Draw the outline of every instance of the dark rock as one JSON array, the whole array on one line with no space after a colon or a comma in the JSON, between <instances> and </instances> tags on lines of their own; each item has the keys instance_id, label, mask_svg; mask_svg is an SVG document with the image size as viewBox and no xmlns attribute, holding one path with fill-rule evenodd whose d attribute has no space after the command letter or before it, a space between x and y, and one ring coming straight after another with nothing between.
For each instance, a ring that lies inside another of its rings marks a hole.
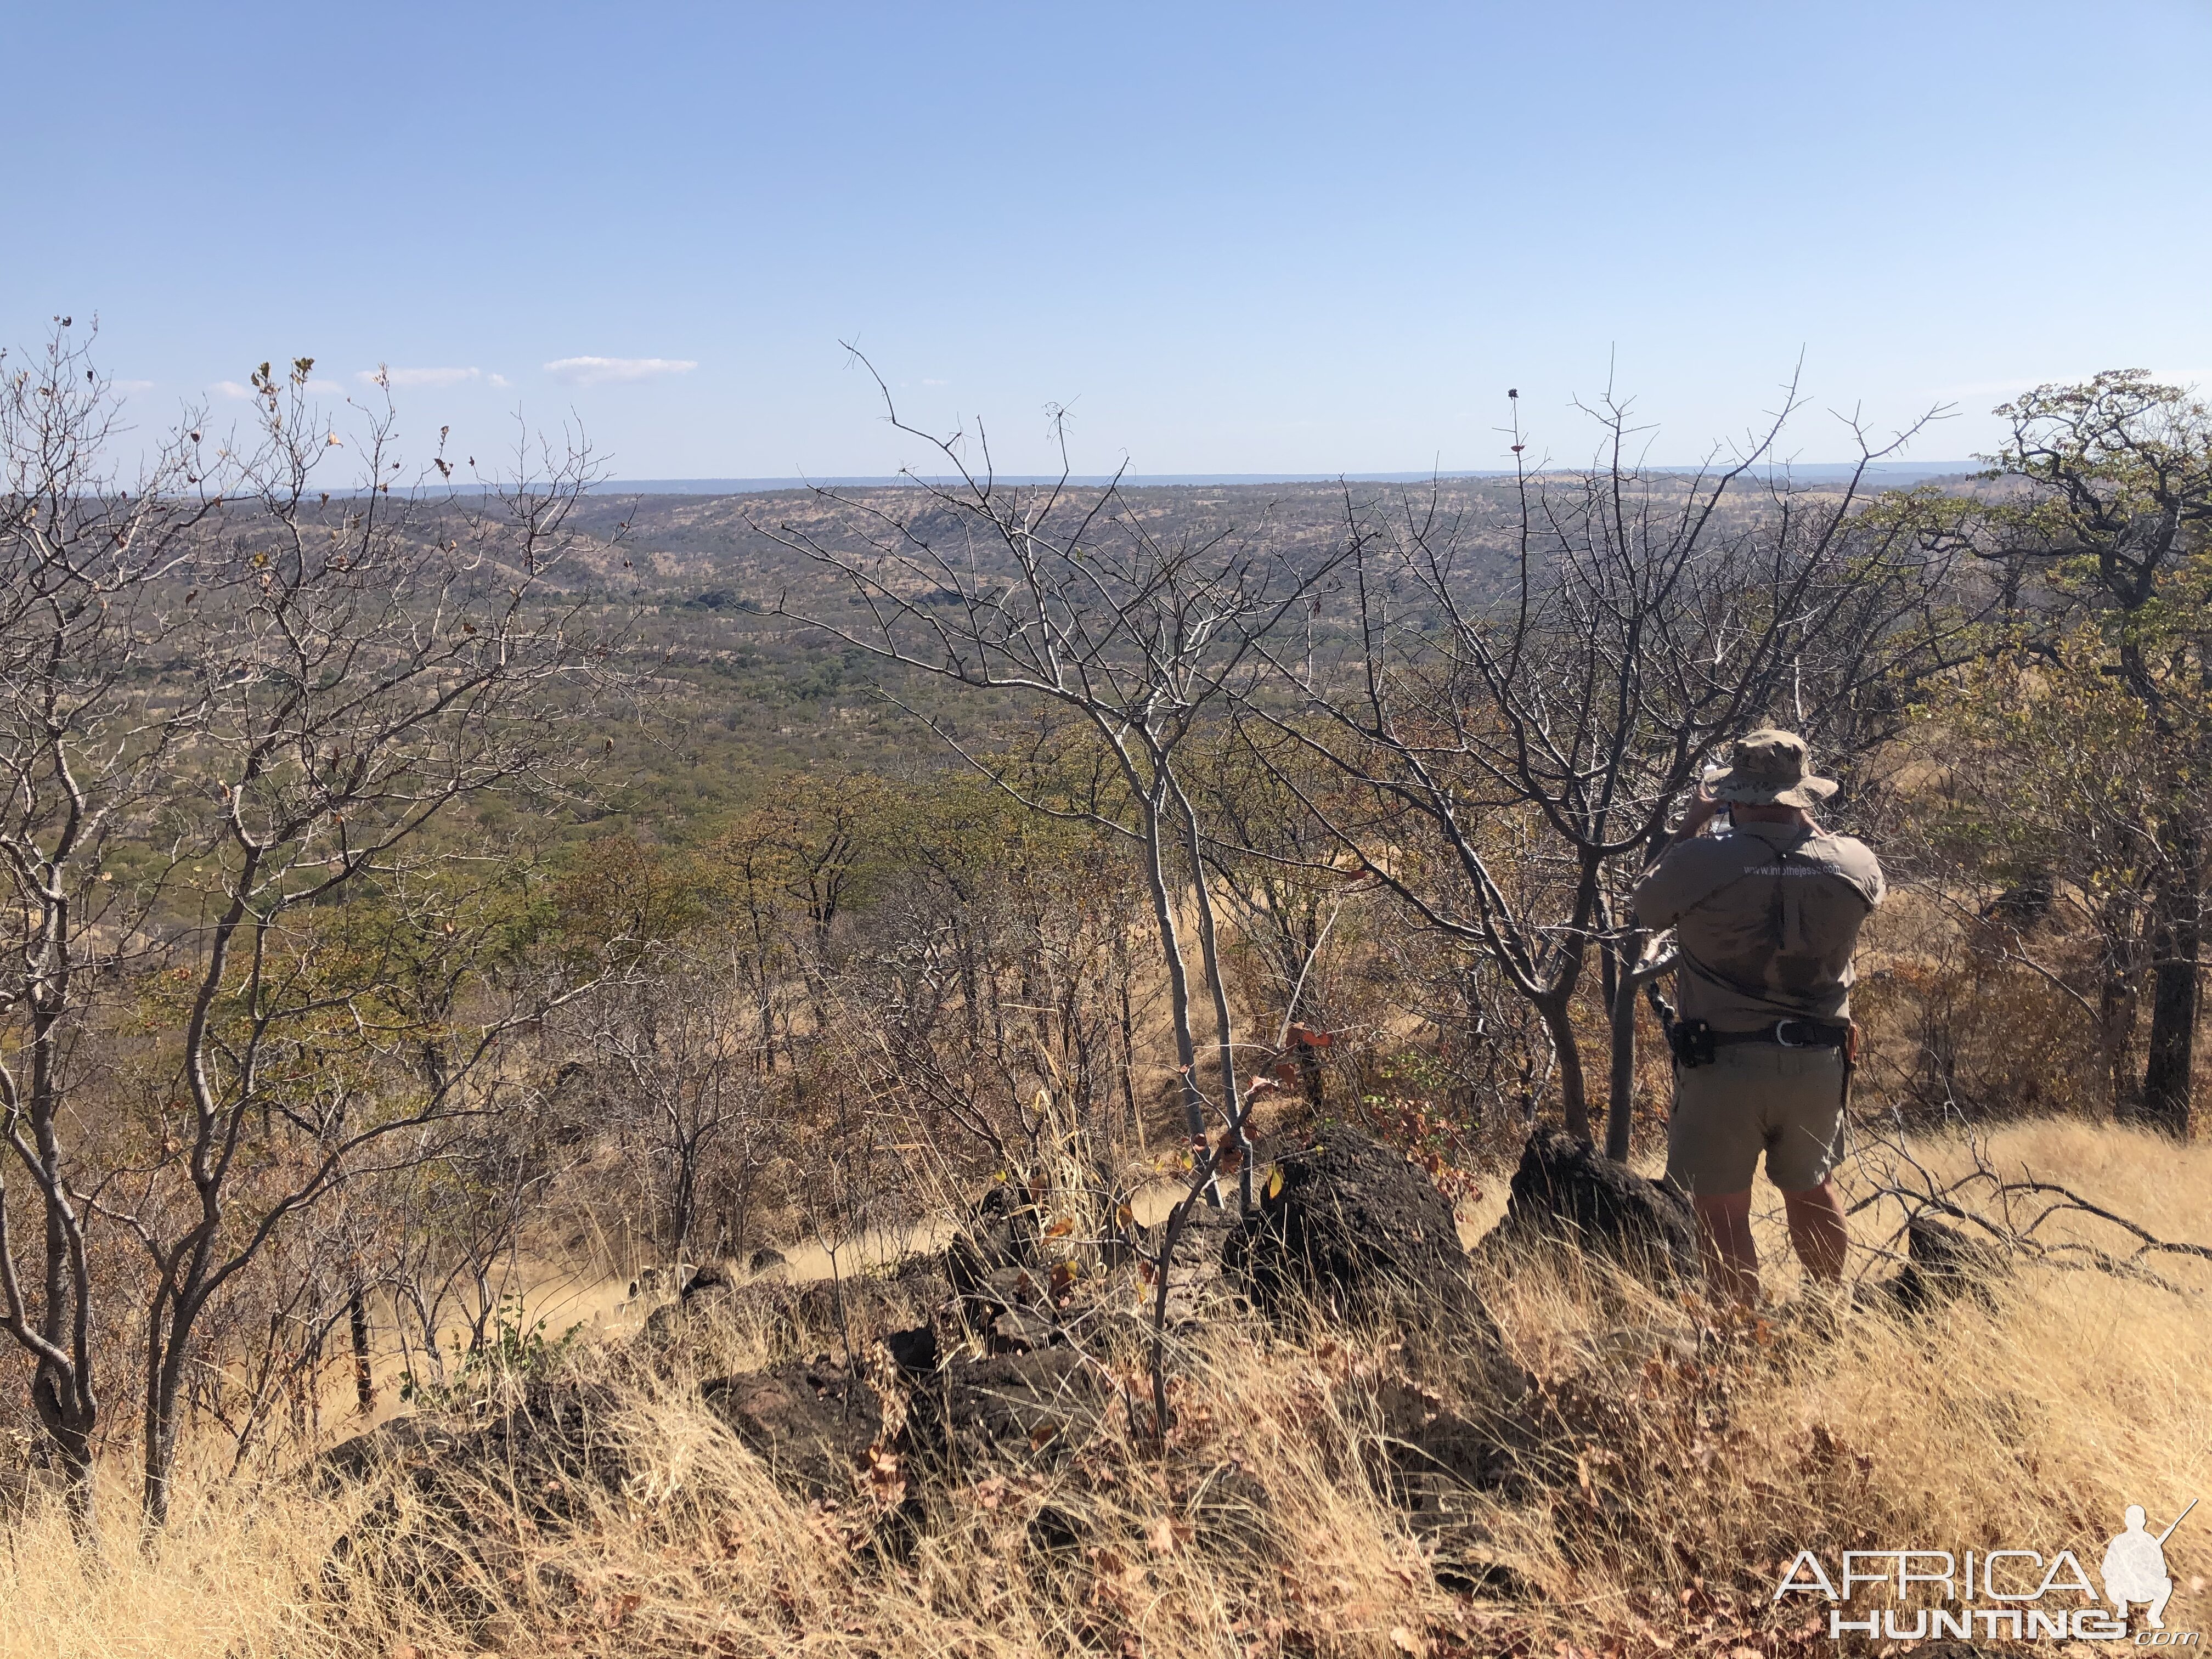
<instances>
[{"instance_id":1,"label":"dark rock","mask_svg":"<svg viewBox=\"0 0 2212 1659\"><path fill-rule=\"evenodd\" d=\"M547 1576L522 1540L547 1530L575 1531L594 1524L634 1472L624 1436L610 1429L618 1405L611 1389L549 1380L531 1384L514 1403L480 1413L456 1412L396 1420L335 1449L313 1465L313 1479L326 1488L357 1483L373 1494L351 1528L334 1542L321 1574L321 1591L341 1601L362 1594L371 1606L389 1606L392 1596L469 1627L496 1616L500 1607L485 1588L536 1574L541 1590L549 1589Z\"/></svg>"},{"instance_id":2,"label":"dark rock","mask_svg":"<svg viewBox=\"0 0 2212 1659\"><path fill-rule=\"evenodd\" d=\"M810 1498L837 1499L851 1493L853 1477L882 1430L882 1403L872 1387L824 1358L793 1362L709 1382L702 1390L707 1404L769 1468L779 1483Z\"/></svg>"},{"instance_id":3,"label":"dark rock","mask_svg":"<svg viewBox=\"0 0 2212 1659\"><path fill-rule=\"evenodd\" d=\"M945 1274L955 1296L997 1301L1004 1273L1025 1272L1037 1261L1038 1216L1026 1192L1010 1182L999 1182L989 1187L951 1243L945 1255Z\"/></svg>"},{"instance_id":4,"label":"dark rock","mask_svg":"<svg viewBox=\"0 0 2212 1659\"><path fill-rule=\"evenodd\" d=\"M1229 1254L1241 1245L1245 1223L1234 1183L1224 1182L1224 1203L1218 1207L1207 1205L1202 1197L1191 1205L1177 1238L1167 1276L1166 1319L1171 1328L1184 1326L1199 1318L1223 1294Z\"/></svg>"},{"instance_id":5,"label":"dark rock","mask_svg":"<svg viewBox=\"0 0 2212 1659\"><path fill-rule=\"evenodd\" d=\"M1532 1133L1511 1182L1506 1215L1479 1248L1488 1253L1534 1243L1567 1243L1607 1258L1659 1285L1698 1279L1701 1272L1695 1218L1690 1206L1679 1194L1604 1156L1595 1147L1559 1131Z\"/></svg>"},{"instance_id":6,"label":"dark rock","mask_svg":"<svg viewBox=\"0 0 2212 1659\"><path fill-rule=\"evenodd\" d=\"M313 1479L319 1492L327 1496L346 1485L359 1484L383 1474L451 1455L465 1431L437 1417L418 1414L396 1418L331 1448L312 1463Z\"/></svg>"},{"instance_id":7,"label":"dark rock","mask_svg":"<svg viewBox=\"0 0 2212 1659\"><path fill-rule=\"evenodd\" d=\"M915 1394L908 1406L907 1432L916 1463L940 1479L963 1481L1024 1468L1054 1466L1098 1435L1110 1393L1097 1368L1076 1349L1060 1346L1031 1352L1000 1355L947 1365Z\"/></svg>"},{"instance_id":8,"label":"dark rock","mask_svg":"<svg viewBox=\"0 0 2212 1659\"><path fill-rule=\"evenodd\" d=\"M1230 1241L1229 1262L1261 1306L1279 1317L1311 1305L1394 1321L1401 1334L1388 1364L1367 1381L1378 1437L1371 1475L1379 1492L1404 1510L1418 1531L1439 1536L1476 1512L1470 1493L1505 1484L1517 1469L1516 1413L1534 1384L1512 1357L1472 1285L1450 1204L1422 1172L1395 1151L1354 1130L1338 1127L1310 1150L1284 1155L1253 1224Z\"/></svg>"},{"instance_id":9,"label":"dark rock","mask_svg":"<svg viewBox=\"0 0 2212 1659\"><path fill-rule=\"evenodd\" d=\"M1872 1296L1903 1311L1918 1313L1948 1303L1970 1293L1986 1299L1990 1283L2008 1272L2007 1259L1996 1247L1921 1213L1909 1218L1906 1232L1908 1261L1895 1277L1873 1288Z\"/></svg>"},{"instance_id":10,"label":"dark rock","mask_svg":"<svg viewBox=\"0 0 2212 1659\"><path fill-rule=\"evenodd\" d=\"M688 1298L702 1291L730 1287L732 1282L726 1267L720 1264L710 1263L694 1273L684 1281L679 1294L679 1298Z\"/></svg>"},{"instance_id":11,"label":"dark rock","mask_svg":"<svg viewBox=\"0 0 2212 1659\"><path fill-rule=\"evenodd\" d=\"M936 1329L927 1323L915 1328L886 1333L882 1340L895 1365L908 1377L925 1378L936 1370L941 1351Z\"/></svg>"},{"instance_id":12,"label":"dark rock","mask_svg":"<svg viewBox=\"0 0 2212 1659\"><path fill-rule=\"evenodd\" d=\"M848 1341L854 1353L890 1332L927 1320L947 1290L933 1259L902 1263L897 1271L792 1284L773 1279L699 1287L690 1296L655 1310L645 1321L641 1340L662 1346L692 1329L714 1324L757 1329L774 1352L808 1353L827 1347L843 1352Z\"/></svg>"},{"instance_id":13,"label":"dark rock","mask_svg":"<svg viewBox=\"0 0 2212 1659\"><path fill-rule=\"evenodd\" d=\"M1353 1128L1339 1126L1314 1145L1281 1156L1251 1221L1230 1234L1224 1247L1226 1266L1259 1306L1279 1317L1309 1303L1344 1315L1397 1317L1413 1325L1472 1317L1488 1324L1472 1293L1450 1202L1403 1155Z\"/></svg>"},{"instance_id":14,"label":"dark rock","mask_svg":"<svg viewBox=\"0 0 2212 1659\"><path fill-rule=\"evenodd\" d=\"M532 1383L513 1404L476 1413L422 1413L395 1419L332 1449L313 1465L319 1484L359 1482L386 1476L408 1480L424 1496L509 1493L533 1515L567 1516L580 1482L617 1487L629 1468L622 1443L604 1431L617 1407L615 1394L606 1386L549 1381Z\"/></svg>"}]
</instances>

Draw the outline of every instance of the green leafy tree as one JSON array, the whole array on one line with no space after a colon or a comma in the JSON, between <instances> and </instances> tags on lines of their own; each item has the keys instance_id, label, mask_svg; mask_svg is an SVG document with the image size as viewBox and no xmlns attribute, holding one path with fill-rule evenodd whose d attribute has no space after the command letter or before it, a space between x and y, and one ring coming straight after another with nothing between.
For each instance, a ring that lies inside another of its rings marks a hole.
<instances>
[{"instance_id":1,"label":"green leafy tree","mask_svg":"<svg viewBox=\"0 0 2212 1659\"><path fill-rule=\"evenodd\" d=\"M2012 666L1996 702L2017 710L2031 786L2001 805L2008 841L2039 847L2050 868L2089 895L2107 934L2106 956L2121 981L2148 974L2150 1010L2141 1090L2122 1091L2121 1106L2179 1135L2190 1127L2202 985L2207 869L2208 757L2212 757L2212 409L2194 394L2131 370L2105 372L2081 384L2042 386L1998 409L2010 430L1991 460L1994 477L2012 488L1960 514L1957 532L2000 572L2007 607L1993 661ZM2132 995L2115 988L2103 996L2108 1025Z\"/></svg>"}]
</instances>

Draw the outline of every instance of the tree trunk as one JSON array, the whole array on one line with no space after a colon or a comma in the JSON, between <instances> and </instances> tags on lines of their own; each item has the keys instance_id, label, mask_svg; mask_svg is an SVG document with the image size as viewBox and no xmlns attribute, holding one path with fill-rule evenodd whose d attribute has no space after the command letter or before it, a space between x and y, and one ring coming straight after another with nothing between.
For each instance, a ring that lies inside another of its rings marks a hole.
<instances>
[{"instance_id":1,"label":"tree trunk","mask_svg":"<svg viewBox=\"0 0 2212 1659\"><path fill-rule=\"evenodd\" d=\"M147 1528L158 1530L167 1526L170 1510L170 1482L175 1460L178 1396L186 1332L181 1321L165 1321L166 1310L159 1301L149 1322L146 1397L143 1422L142 1516ZM167 1324L166 1343L161 1330Z\"/></svg>"},{"instance_id":2,"label":"tree trunk","mask_svg":"<svg viewBox=\"0 0 2212 1659\"><path fill-rule=\"evenodd\" d=\"M1637 1006L1650 983L1674 965L1679 957L1671 948L1650 954L1644 933L1631 935L1639 944L1634 951L1623 950L1611 1008L1610 1073L1606 1154L1610 1159L1626 1163L1632 1149L1637 1047Z\"/></svg>"},{"instance_id":3,"label":"tree trunk","mask_svg":"<svg viewBox=\"0 0 2212 1659\"><path fill-rule=\"evenodd\" d=\"M1167 791L1164 779L1158 779L1145 802L1145 871L1152 895L1170 994L1170 1015L1176 1047L1187 1132L1195 1154L1202 1156L1206 1139L1203 1097L1195 1077L1196 1054L1191 1024L1188 981L1178 928L1164 866L1165 830L1160 818ZM1220 1202L1218 1183L1209 1181L1205 1190L1209 1205L1218 1207Z\"/></svg>"},{"instance_id":4,"label":"tree trunk","mask_svg":"<svg viewBox=\"0 0 2212 1659\"><path fill-rule=\"evenodd\" d=\"M1534 1004L1550 1038L1558 1061L1565 1127L1570 1135L1586 1143L1592 1139L1583 1070L1570 1011L1571 986L1553 992Z\"/></svg>"},{"instance_id":5,"label":"tree trunk","mask_svg":"<svg viewBox=\"0 0 2212 1659\"><path fill-rule=\"evenodd\" d=\"M696 1146L679 1139L677 1148L678 1173L672 1200L672 1261L680 1263L685 1259L693 1227L698 1151Z\"/></svg>"},{"instance_id":6,"label":"tree trunk","mask_svg":"<svg viewBox=\"0 0 2212 1659\"><path fill-rule=\"evenodd\" d=\"M368 1317L364 1291L357 1283L349 1294L348 1314L357 1408L364 1417L374 1412L377 1401L371 1360Z\"/></svg>"},{"instance_id":7,"label":"tree trunk","mask_svg":"<svg viewBox=\"0 0 2212 1659\"><path fill-rule=\"evenodd\" d=\"M147 1323L146 1388L143 1427L143 1469L142 1518L148 1529L165 1528L169 1519L171 1486L177 1451L179 1405L193 1328L208 1295L204 1290L180 1294L166 1285L156 1295ZM196 1263L184 1270L198 1272Z\"/></svg>"},{"instance_id":8,"label":"tree trunk","mask_svg":"<svg viewBox=\"0 0 2212 1659\"><path fill-rule=\"evenodd\" d=\"M95 1474L91 1437L96 1424L96 1410L69 1398L60 1380L43 1366L34 1378L32 1392L37 1414L60 1463L64 1480L64 1501L74 1534L81 1545L96 1545L98 1540Z\"/></svg>"},{"instance_id":9,"label":"tree trunk","mask_svg":"<svg viewBox=\"0 0 2212 1659\"><path fill-rule=\"evenodd\" d=\"M1642 981L1632 969L1613 975L1614 981L1611 1022L1609 1086L1605 1153L1613 1161L1626 1163L1631 1154L1636 1068L1636 1007Z\"/></svg>"},{"instance_id":10,"label":"tree trunk","mask_svg":"<svg viewBox=\"0 0 2212 1659\"><path fill-rule=\"evenodd\" d=\"M176 1440L174 1388L163 1378L150 1384L144 1435L143 1516L146 1527L155 1531L167 1527L170 1513L170 1482L173 1468Z\"/></svg>"},{"instance_id":11,"label":"tree trunk","mask_svg":"<svg viewBox=\"0 0 2212 1659\"><path fill-rule=\"evenodd\" d=\"M2112 1113L2116 1120L2128 1118L2134 1113L2140 1100L2131 1057L2137 1009L2136 988L2129 975L2118 964L2108 961L2101 981L2098 1020L2098 1038L2106 1072Z\"/></svg>"},{"instance_id":12,"label":"tree trunk","mask_svg":"<svg viewBox=\"0 0 2212 1659\"><path fill-rule=\"evenodd\" d=\"M2199 878L2200 844L2191 832L2178 850L2183 878L2160 897L2161 917L2154 940L2153 994L2146 1067L2140 1112L2142 1121L2180 1139L2188 1135L2191 1115L2195 1035L2199 1013L2203 895Z\"/></svg>"},{"instance_id":13,"label":"tree trunk","mask_svg":"<svg viewBox=\"0 0 2212 1659\"><path fill-rule=\"evenodd\" d=\"M1218 1036L1218 1060L1224 1112L1238 1150L1240 1202L1247 1211L1255 1201L1252 1149L1246 1124L1245 1103L1240 1092L1234 1054L1234 1028L1219 953L1214 914L1202 855L1202 841L1194 811L1179 782L1172 780L1176 799L1185 828L1196 908L1202 967L1211 992Z\"/></svg>"},{"instance_id":14,"label":"tree trunk","mask_svg":"<svg viewBox=\"0 0 2212 1659\"><path fill-rule=\"evenodd\" d=\"M1134 1023L1126 926L1116 927L1113 947L1113 971L1116 987L1121 1063L1119 1066L1123 1104L1127 1117L1131 1146L1140 1155L1146 1151L1144 1127L1133 1087L1134 1060Z\"/></svg>"}]
</instances>

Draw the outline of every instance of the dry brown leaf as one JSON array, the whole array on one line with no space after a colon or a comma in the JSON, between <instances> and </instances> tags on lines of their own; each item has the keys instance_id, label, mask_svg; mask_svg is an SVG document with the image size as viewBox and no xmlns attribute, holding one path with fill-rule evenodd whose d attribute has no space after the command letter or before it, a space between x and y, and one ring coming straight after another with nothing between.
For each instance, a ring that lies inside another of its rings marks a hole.
<instances>
[{"instance_id":1,"label":"dry brown leaf","mask_svg":"<svg viewBox=\"0 0 2212 1659\"><path fill-rule=\"evenodd\" d=\"M1169 1516L1163 1516L1148 1529L1146 1535L1147 1544L1154 1553L1164 1556L1175 1554L1192 1535L1192 1528Z\"/></svg>"}]
</instances>

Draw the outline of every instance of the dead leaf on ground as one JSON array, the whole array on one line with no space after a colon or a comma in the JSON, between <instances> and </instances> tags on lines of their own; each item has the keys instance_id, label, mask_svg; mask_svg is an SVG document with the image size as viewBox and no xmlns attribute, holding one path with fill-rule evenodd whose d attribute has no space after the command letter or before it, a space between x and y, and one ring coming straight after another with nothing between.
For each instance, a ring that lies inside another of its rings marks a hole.
<instances>
[{"instance_id":1,"label":"dead leaf on ground","mask_svg":"<svg viewBox=\"0 0 2212 1659\"><path fill-rule=\"evenodd\" d=\"M1164 1556L1175 1554L1192 1537L1192 1528L1169 1516L1162 1516L1146 1531L1147 1544L1154 1553Z\"/></svg>"}]
</instances>

